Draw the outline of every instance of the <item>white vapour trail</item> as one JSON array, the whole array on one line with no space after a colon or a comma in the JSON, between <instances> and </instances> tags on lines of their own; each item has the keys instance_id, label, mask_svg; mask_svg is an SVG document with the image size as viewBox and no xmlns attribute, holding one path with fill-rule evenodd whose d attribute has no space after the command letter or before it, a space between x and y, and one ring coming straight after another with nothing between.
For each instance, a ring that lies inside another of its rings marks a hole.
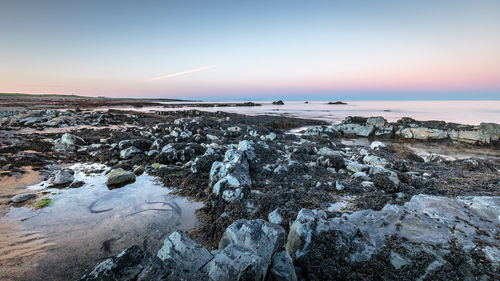
<instances>
[{"instance_id":1,"label":"white vapour trail","mask_svg":"<svg viewBox=\"0 0 500 281\"><path fill-rule=\"evenodd\" d=\"M208 65L210 66L205 66L193 69L175 73L170 74L162 76L156 77L146 80L148 82L171 78L187 74L191 73L196 72L202 71L210 69L217 67L217 65Z\"/></svg>"}]
</instances>

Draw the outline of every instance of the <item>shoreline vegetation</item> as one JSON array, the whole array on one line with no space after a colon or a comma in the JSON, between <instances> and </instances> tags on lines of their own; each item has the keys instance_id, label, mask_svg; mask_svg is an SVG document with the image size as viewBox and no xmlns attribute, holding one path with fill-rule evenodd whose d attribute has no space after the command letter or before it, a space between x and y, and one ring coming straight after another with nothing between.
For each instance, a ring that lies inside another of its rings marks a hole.
<instances>
[{"instance_id":1,"label":"shoreline vegetation","mask_svg":"<svg viewBox=\"0 0 500 281\"><path fill-rule=\"evenodd\" d=\"M154 239L161 247L153 250L147 243L114 248L119 233L95 244L107 245L97 253L104 259L87 259L76 251L68 251L59 257L44 258L51 251L42 251L20 256L11 255L3 263L13 278L23 277L32 280L62 279L105 280L168 280L467 280L479 277L485 280L497 280L500 267L500 232L498 226L500 208L500 124L486 123L476 126L436 121L420 121L405 117L395 122L388 122L382 117L347 117L339 123L282 116L259 115L253 116L217 111L184 110L149 112L114 109L99 112L93 109L109 106L140 107L158 103L142 100L84 98L53 98L45 95L41 100L25 96L0 96L0 199L0 213L5 214L11 207L38 206L23 223L57 204L59 196L68 196L86 184L76 180L70 165L81 163L102 165L108 182L126 186L143 173L150 175L180 196L204 203L197 213L199 224L193 229L163 233ZM48 184L42 189L8 188L1 183L29 176L35 170ZM494 156L448 157L445 151L483 150ZM430 151L422 153L410 147L415 142L443 149L443 154ZM88 216L95 216L112 210L114 206L103 205L98 208L91 203ZM176 205L155 200L149 203L176 209ZM253 103L227 103L223 106L259 106ZM69 265L68 260L78 260L78 266ZM23 241L10 241L8 245L17 245ZM20 263L34 266L19 267Z\"/></svg>"}]
</instances>

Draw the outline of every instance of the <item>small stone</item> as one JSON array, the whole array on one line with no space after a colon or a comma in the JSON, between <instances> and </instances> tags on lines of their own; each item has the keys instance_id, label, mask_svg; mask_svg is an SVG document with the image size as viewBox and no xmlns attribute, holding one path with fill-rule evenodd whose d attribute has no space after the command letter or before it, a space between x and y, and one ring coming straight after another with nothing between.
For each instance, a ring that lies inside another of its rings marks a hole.
<instances>
[{"instance_id":1,"label":"small stone","mask_svg":"<svg viewBox=\"0 0 500 281\"><path fill-rule=\"evenodd\" d=\"M74 179L74 171L71 169L64 169L59 171L51 182L52 186L59 187L64 187L72 183Z\"/></svg>"},{"instance_id":2,"label":"small stone","mask_svg":"<svg viewBox=\"0 0 500 281\"><path fill-rule=\"evenodd\" d=\"M83 181L78 181L80 180L76 181L75 181L68 186L70 188L78 188L84 185L86 183Z\"/></svg>"},{"instance_id":3,"label":"small stone","mask_svg":"<svg viewBox=\"0 0 500 281\"><path fill-rule=\"evenodd\" d=\"M18 203L23 202L32 198L34 198L37 196L33 193L25 193L23 194L19 194L11 198L11 201L15 203Z\"/></svg>"},{"instance_id":4,"label":"small stone","mask_svg":"<svg viewBox=\"0 0 500 281\"><path fill-rule=\"evenodd\" d=\"M68 146L84 145L85 143L85 141L81 138L77 136L73 135L69 133L66 133L62 135L61 140L62 143Z\"/></svg>"},{"instance_id":5,"label":"small stone","mask_svg":"<svg viewBox=\"0 0 500 281\"><path fill-rule=\"evenodd\" d=\"M357 178L361 179L365 181L369 181L370 179L370 177L364 172L357 172L352 175L352 178Z\"/></svg>"},{"instance_id":6,"label":"small stone","mask_svg":"<svg viewBox=\"0 0 500 281\"><path fill-rule=\"evenodd\" d=\"M132 157L133 154L139 153L142 151L140 150L134 146L131 146L125 149L120 151L120 158L124 159L128 159L128 158Z\"/></svg>"},{"instance_id":7,"label":"small stone","mask_svg":"<svg viewBox=\"0 0 500 281\"><path fill-rule=\"evenodd\" d=\"M135 176L132 172L123 170L124 169L119 168L111 171L108 175L107 182L106 182L108 186L111 186L124 184L129 183L135 181Z\"/></svg>"},{"instance_id":8,"label":"small stone","mask_svg":"<svg viewBox=\"0 0 500 281\"><path fill-rule=\"evenodd\" d=\"M137 167L136 167L133 172L134 172L134 174L138 176L144 173L144 169L145 170L143 166L141 165Z\"/></svg>"},{"instance_id":9,"label":"small stone","mask_svg":"<svg viewBox=\"0 0 500 281\"><path fill-rule=\"evenodd\" d=\"M372 150L375 150L381 148L386 147L386 146L383 142L377 141L373 141L370 146Z\"/></svg>"},{"instance_id":10,"label":"small stone","mask_svg":"<svg viewBox=\"0 0 500 281\"><path fill-rule=\"evenodd\" d=\"M278 209L276 209L274 210L268 214L268 221L272 223L279 224L283 223L282 222L282 218L278 211Z\"/></svg>"},{"instance_id":11,"label":"small stone","mask_svg":"<svg viewBox=\"0 0 500 281\"><path fill-rule=\"evenodd\" d=\"M344 189L344 185L342 184L338 181L336 181L335 186L336 184L336 188L339 192L340 191Z\"/></svg>"}]
</instances>

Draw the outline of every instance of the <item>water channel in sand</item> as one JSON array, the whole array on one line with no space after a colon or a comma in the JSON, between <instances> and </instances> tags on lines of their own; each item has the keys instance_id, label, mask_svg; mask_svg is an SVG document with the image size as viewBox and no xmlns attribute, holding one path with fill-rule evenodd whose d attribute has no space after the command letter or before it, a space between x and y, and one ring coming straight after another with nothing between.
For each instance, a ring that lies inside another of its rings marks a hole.
<instances>
[{"instance_id":1,"label":"water channel in sand","mask_svg":"<svg viewBox=\"0 0 500 281\"><path fill-rule=\"evenodd\" d=\"M11 207L9 211L0 221L0 280L69 280L78 278L85 272L93 268L97 262L117 254L124 249L135 244L155 253L160 247L165 236L175 230L189 230L195 227L197 220L194 212L204 204L169 194L171 190L162 186L151 176L145 174L138 176L135 182L120 188L109 190L105 184L107 167L97 164L88 165L76 164L71 167L75 172L75 180L81 180L86 183L79 188L61 190L48 188L48 183L44 182L27 187L32 192L45 193L52 201L50 206L37 210L27 207Z\"/></svg>"}]
</instances>

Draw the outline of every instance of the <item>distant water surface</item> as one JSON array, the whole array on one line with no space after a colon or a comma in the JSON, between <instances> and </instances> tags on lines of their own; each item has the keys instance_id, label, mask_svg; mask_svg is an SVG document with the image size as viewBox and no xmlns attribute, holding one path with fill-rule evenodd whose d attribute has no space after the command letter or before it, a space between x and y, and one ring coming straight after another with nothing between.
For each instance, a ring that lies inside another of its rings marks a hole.
<instances>
[{"instance_id":1,"label":"distant water surface","mask_svg":"<svg viewBox=\"0 0 500 281\"><path fill-rule=\"evenodd\" d=\"M410 117L419 120L438 120L475 125L484 122L491 122L500 123L500 101L347 101L347 105L331 105L326 101L311 101L306 104L304 101L288 101L284 100L285 105L272 105L270 101L262 102L255 102L262 104L262 106L250 107L201 107L196 109L207 111L223 111L254 115L259 114L284 115L296 117L310 118L326 120L336 123L342 120L347 116L382 116L391 121L395 121L403 117ZM179 110L175 108L166 108L163 110Z\"/></svg>"},{"instance_id":2,"label":"distant water surface","mask_svg":"<svg viewBox=\"0 0 500 281\"><path fill-rule=\"evenodd\" d=\"M326 101L311 101L307 103L304 101L288 101L284 100L285 105L274 105L268 101L253 101L263 106L228 107L224 106L214 107L202 107L190 106L190 104L198 104L202 103L213 104L241 103L241 101L237 102L230 101L206 102L164 102L164 104L186 104L186 107L180 108L147 107L141 108L129 108L130 110L141 111L154 111L158 110L167 111L172 111L190 109L195 109L212 112L221 111L253 115L259 115L263 114L325 120L334 123L338 123L348 116L362 116L366 117L377 116L382 116L389 121L396 121L404 117L410 117L419 120L439 120L473 125L477 125L483 122L489 122L500 123L500 101L349 101L344 105L331 105ZM114 109L124 109L117 107Z\"/></svg>"}]
</instances>

